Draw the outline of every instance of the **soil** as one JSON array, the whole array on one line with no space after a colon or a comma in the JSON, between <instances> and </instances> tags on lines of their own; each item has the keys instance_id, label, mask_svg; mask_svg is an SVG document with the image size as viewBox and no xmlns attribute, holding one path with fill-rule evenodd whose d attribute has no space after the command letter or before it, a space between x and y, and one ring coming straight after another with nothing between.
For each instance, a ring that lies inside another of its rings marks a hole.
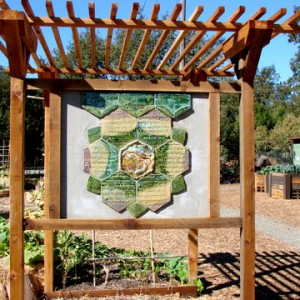
<instances>
[{"instance_id":1,"label":"soil","mask_svg":"<svg viewBox=\"0 0 300 300\"><path fill-rule=\"evenodd\" d=\"M201 299L234 299L240 297L239 282L239 234L239 229L200 229L199 234L199 255L198 259L199 267L199 278L204 282L205 290L202 294ZM275 238L263 232L256 231L256 299L300 299L300 247L291 246L287 238ZM279 227L280 224L287 225L295 231L300 232L299 216L300 210L300 200L282 200L270 198L266 193L256 193L256 214L275 220ZM107 245L128 249L149 250L149 231L96 231L96 239ZM187 230L154 230L153 235L154 251L159 252L167 252L173 255L187 255ZM239 209L239 184L221 185L221 204L223 208ZM138 295L134 297L123 296L102 298L98 299L116 299L120 300L129 299L151 300L160 299L178 299L180 295L156 296L144 296ZM0 215L7 214L7 203L1 198L0 203ZM74 287L78 289L91 289L91 282ZM113 280L108 284L113 286L120 284ZM80 299L90 299L88 296ZM122 282L122 286L129 283ZM0 281L4 279L0 275Z\"/></svg>"}]
</instances>

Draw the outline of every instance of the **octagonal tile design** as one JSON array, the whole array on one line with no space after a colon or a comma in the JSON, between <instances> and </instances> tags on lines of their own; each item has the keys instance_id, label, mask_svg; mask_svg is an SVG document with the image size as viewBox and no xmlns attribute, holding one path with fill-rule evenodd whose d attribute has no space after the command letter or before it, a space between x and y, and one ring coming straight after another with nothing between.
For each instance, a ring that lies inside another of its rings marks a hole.
<instances>
[{"instance_id":1,"label":"octagonal tile design","mask_svg":"<svg viewBox=\"0 0 300 300\"><path fill-rule=\"evenodd\" d=\"M120 156L120 167L122 171L123 171L135 179L138 179L145 176L147 174L152 172L154 168L154 149L146 144L137 141L121 149Z\"/></svg>"},{"instance_id":2,"label":"octagonal tile design","mask_svg":"<svg viewBox=\"0 0 300 300\"><path fill-rule=\"evenodd\" d=\"M100 126L96 126L87 130L89 146L84 149L84 171L90 174L87 184L87 191L102 196L102 201L112 209L121 213L126 209L135 219L141 216L148 210L158 213L160 209L171 203L171 195L181 193L186 190L186 185L182 175L189 169L189 150L184 146L187 136L186 130L178 128L172 128L172 119L186 112L191 108L190 95L184 94L156 94L128 93L83 93L82 100L82 107L89 112L101 119Z\"/></svg>"}]
</instances>

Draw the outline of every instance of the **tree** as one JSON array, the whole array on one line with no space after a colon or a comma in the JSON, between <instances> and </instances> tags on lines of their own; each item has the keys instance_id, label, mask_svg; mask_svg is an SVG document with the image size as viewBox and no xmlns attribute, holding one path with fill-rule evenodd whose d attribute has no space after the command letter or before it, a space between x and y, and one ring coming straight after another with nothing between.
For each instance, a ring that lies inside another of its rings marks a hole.
<instances>
[{"instance_id":1,"label":"tree","mask_svg":"<svg viewBox=\"0 0 300 300\"><path fill-rule=\"evenodd\" d=\"M0 141L4 140L7 141L9 140L9 110L10 88L10 84L9 73L5 72L3 67L1 65L0 68L0 129L1 127L0 134Z\"/></svg>"}]
</instances>

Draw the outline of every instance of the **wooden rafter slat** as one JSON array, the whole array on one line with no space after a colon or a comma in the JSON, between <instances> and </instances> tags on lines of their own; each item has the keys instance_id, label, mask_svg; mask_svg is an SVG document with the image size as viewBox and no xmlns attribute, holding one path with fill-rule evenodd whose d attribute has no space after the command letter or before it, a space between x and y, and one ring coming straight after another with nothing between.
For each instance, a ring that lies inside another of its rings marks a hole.
<instances>
[{"instance_id":1,"label":"wooden rafter slat","mask_svg":"<svg viewBox=\"0 0 300 300\"><path fill-rule=\"evenodd\" d=\"M290 25L294 23L295 23L300 20L300 10L299 10L296 12L284 22L281 24L280 25L282 26L286 25ZM276 37L280 32L275 32L272 34L272 38Z\"/></svg>"},{"instance_id":2,"label":"wooden rafter slat","mask_svg":"<svg viewBox=\"0 0 300 300\"><path fill-rule=\"evenodd\" d=\"M25 44L27 48L30 52L32 56L32 57L35 62L38 68L39 67L41 66L41 62L35 50L35 48L34 50L30 44L29 44L27 39L22 38L23 43Z\"/></svg>"},{"instance_id":3,"label":"wooden rafter slat","mask_svg":"<svg viewBox=\"0 0 300 300\"><path fill-rule=\"evenodd\" d=\"M206 31L198 31L193 38L185 48L170 68L172 70L174 70L179 64L186 56L190 51L198 42L201 38L205 35ZM208 21L209 22L215 23L221 16L225 11L225 8L223 7L218 7L215 12L211 15Z\"/></svg>"},{"instance_id":4,"label":"wooden rafter slat","mask_svg":"<svg viewBox=\"0 0 300 300\"><path fill-rule=\"evenodd\" d=\"M167 62L174 53L179 46L181 42L184 38L188 32L186 31L181 31L176 38L169 50L160 64L157 69L159 70L163 68ZM188 20L189 21L196 21L202 13L204 9L204 7L202 6L197 6L197 7Z\"/></svg>"},{"instance_id":5,"label":"wooden rafter slat","mask_svg":"<svg viewBox=\"0 0 300 300\"><path fill-rule=\"evenodd\" d=\"M159 52L162 46L170 31L171 30L163 30L158 41L146 63L144 69L145 70L149 69L151 64ZM171 21L175 21L179 15L182 9L182 5L180 4L176 4L172 13L169 19Z\"/></svg>"},{"instance_id":6,"label":"wooden rafter slat","mask_svg":"<svg viewBox=\"0 0 300 300\"><path fill-rule=\"evenodd\" d=\"M55 64L52 56L45 38L40 27L35 25L33 25L33 28L39 40L42 47L51 66L55 67ZM34 13L32 9L28 0L22 0L22 5L28 17L35 17Z\"/></svg>"},{"instance_id":7,"label":"wooden rafter slat","mask_svg":"<svg viewBox=\"0 0 300 300\"><path fill-rule=\"evenodd\" d=\"M119 63L118 68L121 69L122 69L126 55L128 48L132 32L132 29L127 29L125 36ZM137 16L139 8L139 3L133 3L130 19L133 20L135 20Z\"/></svg>"},{"instance_id":8,"label":"wooden rafter slat","mask_svg":"<svg viewBox=\"0 0 300 300\"><path fill-rule=\"evenodd\" d=\"M222 52L223 46L219 45L209 56L196 67L197 71L203 68L208 64ZM240 6L238 10L231 16L230 21L232 22L236 22L241 16L245 11L245 7L244 6ZM253 20L257 20L261 17L266 13L266 8L262 7L256 11L247 21ZM225 61L223 57L222 56L219 60L223 61L221 63L218 61L214 64L216 65L214 68L210 67L209 70L211 71L215 69L217 65L218 66Z\"/></svg>"},{"instance_id":9,"label":"wooden rafter slat","mask_svg":"<svg viewBox=\"0 0 300 300\"><path fill-rule=\"evenodd\" d=\"M284 8L282 8L280 9L267 20L269 20L275 22L276 22L284 16L287 12L288 11Z\"/></svg>"},{"instance_id":10,"label":"wooden rafter slat","mask_svg":"<svg viewBox=\"0 0 300 300\"><path fill-rule=\"evenodd\" d=\"M131 67L133 69L135 69L138 63L146 45L151 33L151 30L145 30L143 37L137 52ZM158 4L154 4L153 7L150 17L150 20L155 20L157 19L160 8L160 5Z\"/></svg>"},{"instance_id":11,"label":"wooden rafter slat","mask_svg":"<svg viewBox=\"0 0 300 300\"><path fill-rule=\"evenodd\" d=\"M8 55L7 50L4 44L0 41L0 50L5 56L6 58Z\"/></svg>"},{"instance_id":12,"label":"wooden rafter slat","mask_svg":"<svg viewBox=\"0 0 300 300\"><path fill-rule=\"evenodd\" d=\"M92 68L96 68L96 35L95 28L90 28L90 32L91 48L91 64ZM89 17L92 19L96 18L95 17L95 2L90 2L88 3Z\"/></svg>"},{"instance_id":13,"label":"wooden rafter slat","mask_svg":"<svg viewBox=\"0 0 300 300\"><path fill-rule=\"evenodd\" d=\"M105 68L109 68L110 58L110 54L111 44L113 32L113 28L108 28L106 43L105 63ZM110 15L110 19L113 20L117 19L116 18L117 13L118 9L118 4L116 3L112 3Z\"/></svg>"},{"instance_id":14,"label":"wooden rafter slat","mask_svg":"<svg viewBox=\"0 0 300 300\"><path fill-rule=\"evenodd\" d=\"M7 4L5 0L0 0L0 8L3 10L9 10L10 8L8 4Z\"/></svg>"},{"instance_id":15,"label":"wooden rafter slat","mask_svg":"<svg viewBox=\"0 0 300 300\"><path fill-rule=\"evenodd\" d=\"M223 72L227 71L234 66L232 63L229 63L218 71Z\"/></svg>"},{"instance_id":16,"label":"wooden rafter slat","mask_svg":"<svg viewBox=\"0 0 300 300\"><path fill-rule=\"evenodd\" d=\"M226 61L226 59L224 56L222 57L207 69L210 71L215 70L217 68Z\"/></svg>"},{"instance_id":17,"label":"wooden rafter slat","mask_svg":"<svg viewBox=\"0 0 300 300\"><path fill-rule=\"evenodd\" d=\"M75 46L78 66L80 68L82 68L82 57L80 43L77 28L75 27L71 27ZM66 5L69 17L72 19L76 18L75 17L73 2L70 0L66 1Z\"/></svg>"},{"instance_id":18,"label":"wooden rafter slat","mask_svg":"<svg viewBox=\"0 0 300 300\"><path fill-rule=\"evenodd\" d=\"M66 68L69 68L69 65L68 60L65 53L61 38L59 33L58 26L54 25L53 24L52 29L53 33L57 44L60 55ZM46 0L46 8L49 18L53 19L55 17L54 8L53 10L52 0ZM70 19L72 20L71 17Z\"/></svg>"}]
</instances>

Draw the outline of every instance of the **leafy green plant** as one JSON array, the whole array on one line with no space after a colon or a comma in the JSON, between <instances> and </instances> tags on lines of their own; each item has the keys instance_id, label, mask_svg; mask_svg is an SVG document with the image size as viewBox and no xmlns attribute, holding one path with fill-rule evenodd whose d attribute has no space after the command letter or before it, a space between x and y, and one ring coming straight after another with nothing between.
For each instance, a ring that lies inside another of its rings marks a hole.
<instances>
[{"instance_id":1,"label":"leafy green plant","mask_svg":"<svg viewBox=\"0 0 300 300\"><path fill-rule=\"evenodd\" d=\"M276 173L280 173L284 174L293 173L293 174L300 173L300 165L284 165L276 164L278 165L271 166L267 166L263 168L259 171L259 174L266 175L264 174Z\"/></svg>"},{"instance_id":2,"label":"leafy green plant","mask_svg":"<svg viewBox=\"0 0 300 300\"><path fill-rule=\"evenodd\" d=\"M35 205L32 207L30 207L26 209L26 217L36 218L40 218L44 217L44 197L45 187L45 183L43 178L39 179L36 185L36 188L30 192L30 201Z\"/></svg>"},{"instance_id":3,"label":"leafy green plant","mask_svg":"<svg viewBox=\"0 0 300 300\"><path fill-rule=\"evenodd\" d=\"M33 265L42 262L44 259L44 234L40 231L26 231L24 235L24 240L25 260L25 264L29 265Z\"/></svg>"},{"instance_id":4,"label":"leafy green plant","mask_svg":"<svg viewBox=\"0 0 300 300\"><path fill-rule=\"evenodd\" d=\"M7 220L2 217L0 217L0 257L4 257L8 255L9 255L9 225L7 221Z\"/></svg>"},{"instance_id":5,"label":"leafy green plant","mask_svg":"<svg viewBox=\"0 0 300 300\"><path fill-rule=\"evenodd\" d=\"M203 283L200 278L198 278L194 280L194 284L196 285L197 289L199 295L201 295L202 291L204 290L204 286Z\"/></svg>"},{"instance_id":6,"label":"leafy green plant","mask_svg":"<svg viewBox=\"0 0 300 300\"><path fill-rule=\"evenodd\" d=\"M0 178L4 178L9 177L9 167L7 165L3 165L1 166L0 167Z\"/></svg>"},{"instance_id":7,"label":"leafy green plant","mask_svg":"<svg viewBox=\"0 0 300 300\"><path fill-rule=\"evenodd\" d=\"M2 189L6 189L7 188L6 183L0 183L0 191Z\"/></svg>"},{"instance_id":8,"label":"leafy green plant","mask_svg":"<svg viewBox=\"0 0 300 300\"><path fill-rule=\"evenodd\" d=\"M179 280L181 284L186 284L188 281L188 267L185 261L186 261L187 257L176 257L172 258L166 258L160 259L165 263L164 267L170 278L170 281L174 280Z\"/></svg>"}]
</instances>

